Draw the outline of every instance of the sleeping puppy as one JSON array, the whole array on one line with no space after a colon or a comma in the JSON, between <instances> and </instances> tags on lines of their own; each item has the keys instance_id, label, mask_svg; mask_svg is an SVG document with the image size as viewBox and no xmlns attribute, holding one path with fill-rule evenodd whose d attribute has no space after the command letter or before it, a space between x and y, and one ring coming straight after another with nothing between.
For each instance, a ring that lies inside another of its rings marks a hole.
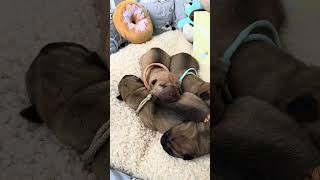
<instances>
[{"instance_id":1,"label":"sleeping puppy","mask_svg":"<svg viewBox=\"0 0 320 180\"><path fill-rule=\"evenodd\" d=\"M232 63L229 75L230 90L235 97L245 96L249 95L257 97L269 102L277 107L282 111L290 115L308 129L315 141L320 146L320 135L319 131L320 123L320 84L318 80L320 76L320 67L307 65L292 56L283 50L274 47L264 43L256 42L242 46L232 59Z\"/></svg>"},{"instance_id":2,"label":"sleeping puppy","mask_svg":"<svg viewBox=\"0 0 320 180\"><path fill-rule=\"evenodd\" d=\"M168 103L177 101L180 97L178 77L174 74L168 71L170 60L170 56L168 59L167 53L158 48L153 48L146 52L140 59L140 64L142 75L142 79L146 87L154 92L154 95L164 102L168 102ZM159 63L157 65L153 63Z\"/></svg>"},{"instance_id":3,"label":"sleeping puppy","mask_svg":"<svg viewBox=\"0 0 320 180\"><path fill-rule=\"evenodd\" d=\"M44 122L47 126L57 137L61 142L74 148L79 154L83 154L89 147L93 138L98 130L109 118L109 113L106 112L109 106L109 94L108 89L109 83L106 68L101 59L96 53L88 51L87 49L80 45L72 43L52 43L44 47L32 63L26 74L26 87L32 107L26 109L21 112L22 116L32 121L39 122ZM96 175L97 179L104 179L108 178L108 172L109 165L107 155L109 148L109 139L97 153L91 165L91 169Z\"/></svg>"},{"instance_id":4,"label":"sleeping puppy","mask_svg":"<svg viewBox=\"0 0 320 180\"><path fill-rule=\"evenodd\" d=\"M281 0L216 0L212 2L215 12L212 17L214 24L213 32L214 36L211 66L211 70L212 74L211 78L212 90L213 95L212 96L213 105L212 112L214 121L213 123L219 122L221 119L225 108L230 102L230 95L227 88L224 69L223 65L219 59L223 54L227 47L229 46L242 30L255 21L260 20L267 20L271 22L279 32L285 21L284 9ZM269 33L259 29L262 32L267 34Z\"/></svg>"},{"instance_id":5,"label":"sleeping puppy","mask_svg":"<svg viewBox=\"0 0 320 180\"><path fill-rule=\"evenodd\" d=\"M199 70L199 65L197 61L191 55L184 53L180 53L170 57L165 51L159 48L152 48L142 57L140 63L146 64L150 64L154 62L159 62L167 67L171 71L170 75L174 74L175 80L176 82L187 69L192 68ZM196 95L205 101L210 107L210 83L206 82L201 79L197 77L188 75L184 78L182 83L181 88L184 92L188 92L192 93ZM170 83L170 78L164 79L156 74L152 79L150 76L150 82L155 80L159 83L159 79L163 79L162 83ZM143 69L147 66L144 64ZM178 87L180 87L180 83L179 85Z\"/></svg>"},{"instance_id":6,"label":"sleeping puppy","mask_svg":"<svg viewBox=\"0 0 320 180\"><path fill-rule=\"evenodd\" d=\"M146 127L163 133L172 127L182 122L186 122L190 121L199 122L203 121L209 113L210 111L207 105L199 98L193 94L189 93L184 93L178 101L171 103L166 103L159 101L157 97L153 96L142 108L139 112L137 112L142 122ZM124 100L127 105L132 109L137 110L140 104L148 95L150 91L146 89L141 79L135 76L131 75L125 75L119 83L118 88L120 94L117 98L120 100Z\"/></svg>"},{"instance_id":7,"label":"sleeping puppy","mask_svg":"<svg viewBox=\"0 0 320 180\"><path fill-rule=\"evenodd\" d=\"M274 107L266 102L257 99L253 97L245 97L237 99L227 108L222 121L213 129L215 136L212 145L214 157L214 173L217 180L271 180L281 180L285 179L296 180L301 180L308 176L310 172L320 165L320 154L317 148L313 144L309 137L301 127L296 122L289 118L286 114L279 111Z\"/></svg>"},{"instance_id":8,"label":"sleeping puppy","mask_svg":"<svg viewBox=\"0 0 320 180\"><path fill-rule=\"evenodd\" d=\"M210 83L204 81L200 78L193 75L187 75L183 80L180 85L183 92L190 92L196 95L206 102L210 108ZM199 68L199 64L196 59L191 56L190 54L184 53L181 53L171 56L170 67L170 71L180 77L182 76L184 72L190 68L195 68L198 72Z\"/></svg>"},{"instance_id":9,"label":"sleeping puppy","mask_svg":"<svg viewBox=\"0 0 320 180\"><path fill-rule=\"evenodd\" d=\"M163 148L169 155L186 160L190 160L194 158L202 156L210 152L210 121L204 122L194 122L190 122L182 123L177 125L173 127L163 134L160 141Z\"/></svg>"}]
</instances>

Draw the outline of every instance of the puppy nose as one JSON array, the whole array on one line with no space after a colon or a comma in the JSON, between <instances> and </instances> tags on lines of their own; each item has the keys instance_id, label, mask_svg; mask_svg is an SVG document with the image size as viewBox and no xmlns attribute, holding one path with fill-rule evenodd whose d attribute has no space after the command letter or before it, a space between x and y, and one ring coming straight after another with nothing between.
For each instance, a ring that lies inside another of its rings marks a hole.
<instances>
[{"instance_id":1,"label":"puppy nose","mask_svg":"<svg viewBox=\"0 0 320 180\"><path fill-rule=\"evenodd\" d=\"M183 154L183 160L192 160L194 157L193 156L189 154L185 154L184 156Z\"/></svg>"},{"instance_id":2,"label":"puppy nose","mask_svg":"<svg viewBox=\"0 0 320 180\"><path fill-rule=\"evenodd\" d=\"M165 102L169 102L168 103L174 102L178 100L179 100L180 96L178 88L174 86L164 86L164 87L161 92L161 97L159 98Z\"/></svg>"}]
</instances>

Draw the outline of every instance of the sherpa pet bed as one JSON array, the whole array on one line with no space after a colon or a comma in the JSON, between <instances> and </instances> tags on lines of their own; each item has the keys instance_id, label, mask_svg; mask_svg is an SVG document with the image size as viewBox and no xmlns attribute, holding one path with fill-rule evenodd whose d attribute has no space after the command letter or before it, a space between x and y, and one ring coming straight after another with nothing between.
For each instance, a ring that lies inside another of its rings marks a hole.
<instances>
[{"instance_id":1,"label":"sherpa pet bed","mask_svg":"<svg viewBox=\"0 0 320 180\"><path fill-rule=\"evenodd\" d=\"M111 167L119 170L138 178L159 180L163 179L167 180L174 179L209 179L210 171L210 154L190 161L187 161L169 156L162 148L160 141L161 133L152 131L144 127L139 118L135 113L133 109L129 108L124 102L120 102L116 97L119 93L117 87L119 82L124 75L132 74L140 77L141 75L139 64L139 58L150 49L154 47L159 47L166 51L170 56L181 52L192 53L192 46L184 37L180 31L169 31L153 38L152 40L142 44L132 44L111 55L110 60L111 65L110 76L110 105L111 109L110 116L110 159Z\"/></svg>"}]
</instances>

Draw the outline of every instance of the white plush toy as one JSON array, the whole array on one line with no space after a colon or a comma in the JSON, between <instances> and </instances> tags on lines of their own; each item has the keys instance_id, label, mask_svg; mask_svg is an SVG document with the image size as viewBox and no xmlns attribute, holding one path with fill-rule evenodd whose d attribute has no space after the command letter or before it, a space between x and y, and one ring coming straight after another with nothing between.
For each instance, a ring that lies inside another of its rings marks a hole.
<instances>
[{"instance_id":1,"label":"white plush toy","mask_svg":"<svg viewBox=\"0 0 320 180\"><path fill-rule=\"evenodd\" d=\"M184 26L182 30L183 34L187 41L189 41L191 44L193 41L193 26L189 24L188 24L184 25Z\"/></svg>"},{"instance_id":2,"label":"white plush toy","mask_svg":"<svg viewBox=\"0 0 320 180\"><path fill-rule=\"evenodd\" d=\"M178 21L177 28L183 30L183 33L187 40L192 43L193 41L193 24L194 26L193 19L193 15L195 11L202 11L204 10L202 6L201 5L199 0L193 0L193 2L188 4L185 4L185 11L186 17Z\"/></svg>"}]
</instances>

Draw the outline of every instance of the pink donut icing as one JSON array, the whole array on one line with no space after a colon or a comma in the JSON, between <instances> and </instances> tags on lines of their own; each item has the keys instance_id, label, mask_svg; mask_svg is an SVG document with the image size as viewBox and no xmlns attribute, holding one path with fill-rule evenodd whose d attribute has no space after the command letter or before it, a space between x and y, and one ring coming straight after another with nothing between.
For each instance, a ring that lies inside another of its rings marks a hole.
<instances>
[{"instance_id":1,"label":"pink donut icing","mask_svg":"<svg viewBox=\"0 0 320 180\"><path fill-rule=\"evenodd\" d=\"M144 12L142 8L134 4L128 4L126 7L125 11L123 11L123 21L127 24L128 28L128 29L133 30L136 32L142 32L146 31L148 22L146 16L145 18Z\"/></svg>"}]
</instances>

